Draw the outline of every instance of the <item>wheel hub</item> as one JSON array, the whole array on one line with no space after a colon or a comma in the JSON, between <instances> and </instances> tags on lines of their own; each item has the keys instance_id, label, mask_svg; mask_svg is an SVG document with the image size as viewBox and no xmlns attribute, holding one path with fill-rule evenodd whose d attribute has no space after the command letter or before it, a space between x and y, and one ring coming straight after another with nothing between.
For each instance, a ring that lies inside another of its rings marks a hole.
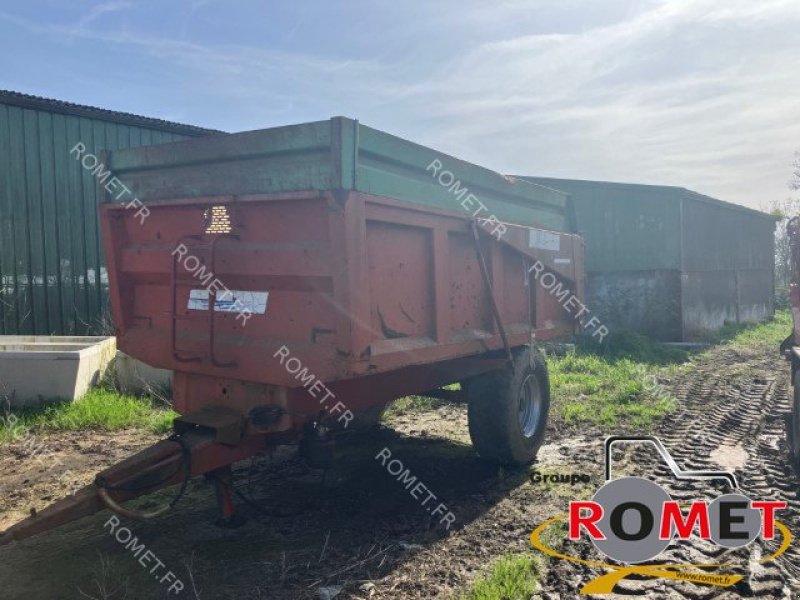
<instances>
[{"instance_id":1,"label":"wheel hub","mask_svg":"<svg viewBox=\"0 0 800 600\"><path fill-rule=\"evenodd\" d=\"M527 438L533 437L538 426L541 415L541 390L535 375L531 374L526 377L521 386L519 399L518 420L523 435Z\"/></svg>"}]
</instances>

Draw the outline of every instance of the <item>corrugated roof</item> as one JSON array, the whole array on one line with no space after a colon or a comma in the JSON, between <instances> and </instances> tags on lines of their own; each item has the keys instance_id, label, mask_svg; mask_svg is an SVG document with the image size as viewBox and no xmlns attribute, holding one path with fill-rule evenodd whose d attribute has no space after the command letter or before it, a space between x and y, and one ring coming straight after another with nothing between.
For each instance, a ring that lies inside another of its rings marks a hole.
<instances>
[{"instance_id":1,"label":"corrugated roof","mask_svg":"<svg viewBox=\"0 0 800 600\"><path fill-rule=\"evenodd\" d=\"M116 111L58 100L25 94L7 90L0 90L0 103L29 108L96 119L171 132L191 136L200 136L227 133L222 131L173 122L155 118L146 117L130 113Z\"/></svg>"},{"instance_id":2,"label":"corrugated roof","mask_svg":"<svg viewBox=\"0 0 800 600\"><path fill-rule=\"evenodd\" d=\"M709 203L724 208L746 212L763 218L776 219L773 215L737 204L724 201L678 186L656 185L588 180L555 178L534 176L520 176L521 178L538 184L557 189L570 193L570 189L563 189L575 185L586 187L599 186L606 188L623 188L628 191L639 188L642 193L657 191L661 193L674 194L676 199L687 198ZM559 185L565 186L559 189Z\"/></svg>"}]
</instances>

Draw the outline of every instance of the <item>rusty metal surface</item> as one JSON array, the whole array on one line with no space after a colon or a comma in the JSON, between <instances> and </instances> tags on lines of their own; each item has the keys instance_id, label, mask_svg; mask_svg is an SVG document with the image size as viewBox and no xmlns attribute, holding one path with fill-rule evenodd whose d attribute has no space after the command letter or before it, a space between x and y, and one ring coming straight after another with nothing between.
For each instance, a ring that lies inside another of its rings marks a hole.
<instances>
[{"instance_id":1,"label":"rusty metal surface","mask_svg":"<svg viewBox=\"0 0 800 600\"><path fill-rule=\"evenodd\" d=\"M122 206L104 205L101 212L111 285L111 296L120 349L155 366L176 370L174 391L177 411L186 413L214 403L235 407L244 413L255 405L280 405L294 413L298 397L280 393L281 388L301 388L303 383L274 356L285 345L310 373L327 384L383 375L411 367L424 368L503 349L504 344L490 305L493 296L511 348L530 342L532 333L542 340L572 334L576 322L547 290L527 281L526 268L538 259L581 298L583 242L576 236L562 233L557 251L529 247L529 228L511 225L501 242L481 229L479 239L493 288L487 289L476 254L471 222L464 215L355 192L343 196L330 193L291 197L267 195L238 198L206 198L154 206L144 225ZM181 239L205 265L205 269L231 289L269 292L266 314L254 314L244 326L233 313L214 313L212 355L210 311L188 309L190 289L204 287L188 273L179 273L183 285L174 285L172 251ZM203 214L223 201L230 216L231 233L205 234ZM416 372L409 384L392 391L419 392L471 375L467 369L461 377L439 373L432 379ZM299 424L285 418L274 430L298 429ZM174 337L179 359L173 353L173 325L178 323ZM388 401L377 394L375 403Z\"/></svg>"},{"instance_id":2,"label":"rusty metal surface","mask_svg":"<svg viewBox=\"0 0 800 600\"><path fill-rule=\"evenodd\" d=\"M235 314L215 314L216 365L209 349L210 311L191 311L187 308L192 274L184 273L185 285L174 289L170 282L174 243L199 232L205 204L152 207L152 215L143 226L126 209L105 204L102 214L119 348L158 367L275 385L298 386L297 382L272 355L283 345L289 346L320 379L327 382L502 348L502 341L492 319L489 297L482 278L468 219L353 192L342 205L330 195L283 202L269 199L230 205L236 236L216 245L207 240L187 247L204 262L209 273L211 247L217 247L214 275L229 288L269 292L267 314L255 314L244 326ZM576 261L557 266L555 257L576 257L580 252L580 239L563 233L561 251L549 253L526 247L524 227L501 243L482 233L485 254L492 267L493 290L513 346L528 342L532 328L527 310L529 302L523 258L540 257L579 289L580 276L575 275ZM574 321L546 291L536 309L537 336L548 337L573 331ZM195 362L176 361L171 349L173 291L180 321L176 341L183 355L200 358ZM220 366L220 360L237 366Z\"/></svg>"},{"instance_id":3,"label":"rusty metal surface","mask_svg":"<svg viewBox=\"0 0 800 600\"><path fill-rule=\"evenodd\" d=\"M110 295L120 349L152 365L173 370L175 409L184 414L222 405L247 415L254 410L276 421L256 428L273 436L297 436L321 408L306 388L309 377L342 394L353 411L370 408L405 394L422 392L485 371L502 353L536 339L549 340L575 332L577 322L550 291L536 284L527 272L536 259L579 299L583 297L583 244L579 236L563 233L571 225L565 194L492 172L343 118L149 148L111 152L108 163L151 212L145 221L116 203L104 204L100 212L109 267ZM243 321L233 312L215 312L219 292L208 294L208 304L196 306L209 278L243 293L267 295L266 310ZM472 215L460 204L467 185L508 228L501 240L483 225L474 238ZM434 159L446 164L460 183L456 191L438 181L426 168ZM285 348L303 371L287 369L278 355ZM178 243L194 260L190 269L174 254Z\"/></svg>"}]
</instances>

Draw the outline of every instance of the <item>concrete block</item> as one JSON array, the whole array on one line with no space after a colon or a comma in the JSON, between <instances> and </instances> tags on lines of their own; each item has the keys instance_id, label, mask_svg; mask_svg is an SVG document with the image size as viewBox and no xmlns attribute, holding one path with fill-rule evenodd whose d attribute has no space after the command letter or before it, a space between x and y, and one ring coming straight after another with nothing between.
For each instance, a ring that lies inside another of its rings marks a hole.
<instances>
[{"instance_id":1,"label":"concrete block","mask_svg":"<svg viewBox=\"0 0 800 600\"><path fill-rule=\"evenodd\" d=\"M663 341L681 341L680 276L678 270L643 270L596 273L588 273L586 280L586 303L591 313L612 331L629 330L644 334Z\"/></svg>"},{"instance_id":2,"label":"concrete block","mask_svg":"<svg viewBox=\"0 0 800 600\"><path fill-rule=\"evenodd\" d=\"M116 352L116 341L115 337L91 336L23 336L9 335L0 337L0 399L9 402L12 408L38 404L44 401L61 399L74 400L85 394L90 387L98 383Z\"/></svg>"},{"instance_id":3,"label":"concrete block","mask_svg":"<svg viewBox=\"0 0 800 600\"><path fill-rule=\"evenodd\" d=\"M155 390L163 390L171 387L172 371L153 367L118 350L114 364L116 387L124 393L137 395L148 394Z\"/></svg>"}]
</instances>

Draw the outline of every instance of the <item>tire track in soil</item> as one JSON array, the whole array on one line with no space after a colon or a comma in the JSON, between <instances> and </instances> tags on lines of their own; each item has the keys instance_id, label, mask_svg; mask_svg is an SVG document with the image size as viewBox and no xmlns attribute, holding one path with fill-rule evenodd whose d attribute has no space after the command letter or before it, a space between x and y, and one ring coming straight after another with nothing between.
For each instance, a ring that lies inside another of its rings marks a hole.
<instances>
[{"instance_id":1,"label":"tire track in soil","mask_svg":"<svg viewBox=\"0 0 800 600\"><path fill-rule=\"evenodd\" d=\"M576 491L592 492L602 481L602 436L618 432L553 425L545 452L540 452L539 468L559 470L585 469L594 480L586 489L554 490L484 470L467 446L466 412L463 406L446 405L431 412L400 417L370 444L395 447L422 480L430 481L459 518L459 526L449 533L436 530L414 501L403 502L396 485L360 445L353 445L340 470L341 481L333 476L318 506L290 519L254 519L243 532L222 534L204 519L213 512L213 502L201 482L187 494L180 511L161 522L137 525L137 532L149 540L159 540L158 554L167 564L182 565L188 547L199 551L194 574L208 598L317 598L319 585L346 584L339 598L361 599L458 598L497 557L510 552L532 552L527 539L532 527L563 508ZM795 534L800 533L798 479L791 472L784 440L783 416L789 412L791 393L787 364L769 346L743 349L719 347L697 362L694 370L663 385L678 399L682 409L656 432L684 468L718 467L713 460L728 460L739 448L745 461L735 470L743 491L751 497L782 499L790 505L779 517ZM800 598L800 556L796 544L776 562L761 566L756 561L770 546L760 544L730 552L697 540L671 546L664 558L679 562L735 562L746 579L737 589L728 590L672 581L633 579L620 583L613 598L679 599ZM104 533L101 517L32 540L4 554L6 572L30 570L28 560L48 561L41 587L62 586L59 573L75 570L74 555L96 561L97 547L122 553ZM714 489L703 483L675 482L654 451L629 448L615 452L614 473L646 475L666 484L675 499L711 498L728 490L721 484ZM534 599L578 598L581 586L602 572L563 561L551 560ZM263 482L252 491L253 497L275 507L305 502L312 486L301 472L293 481L271 479L268 469ZM590 543L566 543L563 548L570 555L601 560ZM372 547L384 548L379 560L351 568ZM0 597L29 598L29 590L15 595L6 587ZM291 463L277 469L276 477L287 476ZM160 536L160 529L181 532L173 536ZM367 592L359 587L365 580L372 586ZM397 548L404 542L415 549Z\"/></svg>"},{"instance_id":2,"label":"tire track in soil","mask_svg":"<svg viewBox=\"0 0 800 600\"><path fill-rule=\"evenodd\" d=\"M789 380L789 367L771 347L736 349L723 347L712 351L694 370L667 388L679 401L681 409L655 432L684 469L732 468L728 457L736 458L737 450L743 459L734 469L742 492L752 498L785 500L789 506L777 516L795 536L800 531L798 481L790 466L785 440L785 417L790 411L792 390ZM615 590L615 597L631 596L652 599L670 599L797 598L800 593L800 553L796 542L776 561L761 565L758 560L778 546L760 540L743 549L727 550L700 540L690 540L671 545L658 561L704 563L730 562L737 565L730 570L745 576L736 586L726 589L683 582L631 578L622 581ZM643 447L614 450L614 475L638 475L653 479L666 487L676 500L711 499L730 490L724 483L677 481L657 454ZM564 561L555 561L547 576L541 597L547 600L566 597L578 597L581 586L600 572ZM564 548L567 553L589 559L603 559L590 544L565 541Z\"/></svg>"}]
</instances>

